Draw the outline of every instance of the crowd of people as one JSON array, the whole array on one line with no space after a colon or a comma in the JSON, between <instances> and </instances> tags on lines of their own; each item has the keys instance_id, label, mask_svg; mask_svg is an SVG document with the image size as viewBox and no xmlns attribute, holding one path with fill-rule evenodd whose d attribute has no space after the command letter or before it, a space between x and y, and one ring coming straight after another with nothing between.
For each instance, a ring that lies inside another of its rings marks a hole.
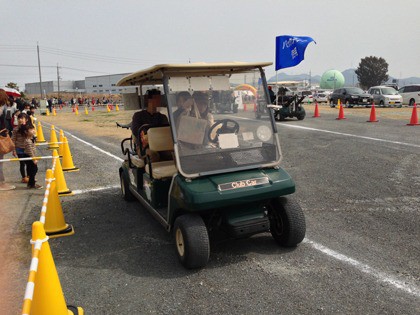
<instances>
[{"instance_id":1,"label":"crowd of people","mask_svg":"<svg viewBox=\"0 0 420 315\"><path fill-rule=\"evenodd\" d=\"M35 125L36 119L35 114L36 104L26 102L19 98L15 100L13 97L7 95L5 91L0 89L0 131L2 131L2 136L7 136L11 137L15 147L12 153L14 157L23 158L30 158L36 156L36 149L35 145L36 137L36 130ZM30 160L20 161L20 166L21 182L27 184L28 189L39 189L43 186L36 184L35 176L38 170L37 165L37 160ZM5 163L0 162L0 191L11 190L17 188L14 186L5 182L3 169ZM0 160L4 158L4 153L0 153Z\"/></svg>"}]
</instances>

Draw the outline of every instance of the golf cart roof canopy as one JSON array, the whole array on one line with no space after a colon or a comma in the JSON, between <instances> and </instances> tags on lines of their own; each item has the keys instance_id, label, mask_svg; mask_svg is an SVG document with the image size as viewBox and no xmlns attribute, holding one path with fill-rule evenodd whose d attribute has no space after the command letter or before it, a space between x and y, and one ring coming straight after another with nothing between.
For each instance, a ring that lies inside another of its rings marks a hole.
<instances>
[{"instance_id":1,"label":"golf cart roof canopy","mask_svg":"<svg viewBox=\"0 0 420 315\"><path fill-rule=\"evenodd\" d=\"M238 62L210 63L203 63L173 64L161 64L136 72L121 79L117 84L117 86L132 86L152 84L156 84L161 83L164 73L167 75L179 76L190 75L203 75L226 74L246 72L260 67L264 67L272 65L272 62L258 62L254 63Z\"/></svg>"}]
</instances>

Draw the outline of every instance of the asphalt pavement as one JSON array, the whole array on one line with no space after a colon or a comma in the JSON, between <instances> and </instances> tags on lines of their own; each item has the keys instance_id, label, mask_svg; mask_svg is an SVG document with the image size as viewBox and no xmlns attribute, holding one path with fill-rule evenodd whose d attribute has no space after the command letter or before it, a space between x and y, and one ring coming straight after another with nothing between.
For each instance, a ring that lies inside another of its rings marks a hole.
<instances>
[{"instance_id":1,"label":"asphalt pavement","mask_svg":"<svg viewBox=\"0 0 420 315\"><path fill-rule=\"evenodd\" d=\"M366 123L366 117L352 117L347 110L347 120L336 120L334 114L322 113L320 118L307 117L304 121L288 120L277 124L282 145L284 169L291 174L297 185L296 197L303 209L306 217L307 233L304 242L294 249L285 249L277 246L269 233L240 240L226 240L211 244L210 260L206 268L194 271L186 270L178 263L172 238L137 202L126 202L120 197L118 170L122 156L119 143L105 138L88 136L76 130L65 130L78 138L68 135L74 162L81 172L66 173L66 180L70 189L78 191L75 196L62 198L62 205L67 222L73 225L76 232L73 236L49 240L67 303L83 307L86 314L344 314L420 314L420 127L406 126L406 120L381 119L379 123ZM40 206L31 205L22 223L21 235L30 238L30 224L39 216ZM103 150L99 151L86 143L90 143Z\"/></svg>"}]
</instances>

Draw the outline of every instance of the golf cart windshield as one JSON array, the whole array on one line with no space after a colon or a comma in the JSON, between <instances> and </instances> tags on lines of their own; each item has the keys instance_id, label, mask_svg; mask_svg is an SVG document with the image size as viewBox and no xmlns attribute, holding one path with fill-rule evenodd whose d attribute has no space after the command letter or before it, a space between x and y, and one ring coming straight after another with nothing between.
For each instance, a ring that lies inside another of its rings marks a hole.
<instances>
[{"instance_id":1,"label":"golf cart windshield","mask_svg":"<svg viewBox=\"0 0 420 315\"><path fill-rule=\"evenodd\" d=\"M278 136L272 118L256 119L254 114L257 99L267 100L265 95L257 95L264 92L260 70L257 68L238 73L230 73L226 71L219 73L189 73L168 75L166 94L168 101L168 108L174 140L174 151L180 173L187 177L193 177L209 174L221 173L243 169L259 168L278 165L280 162L281 154Z\"/></svg>"}]
</instances>

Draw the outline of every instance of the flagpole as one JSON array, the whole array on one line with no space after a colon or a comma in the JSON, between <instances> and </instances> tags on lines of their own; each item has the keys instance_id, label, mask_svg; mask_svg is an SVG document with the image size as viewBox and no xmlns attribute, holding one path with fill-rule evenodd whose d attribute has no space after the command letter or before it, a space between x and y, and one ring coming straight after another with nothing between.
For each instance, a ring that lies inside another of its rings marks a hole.
<instances>
[{"instance_id":1,"label":"flagpole","mask_svg":"<svg viewBox=\"0 0 420 315\"><path fill-rule=\"evenodd\" d=\"M278 72L276 69L276 94L277 92L276 99L276 105L278 105Z\"/></svg>"}]
</instances>

